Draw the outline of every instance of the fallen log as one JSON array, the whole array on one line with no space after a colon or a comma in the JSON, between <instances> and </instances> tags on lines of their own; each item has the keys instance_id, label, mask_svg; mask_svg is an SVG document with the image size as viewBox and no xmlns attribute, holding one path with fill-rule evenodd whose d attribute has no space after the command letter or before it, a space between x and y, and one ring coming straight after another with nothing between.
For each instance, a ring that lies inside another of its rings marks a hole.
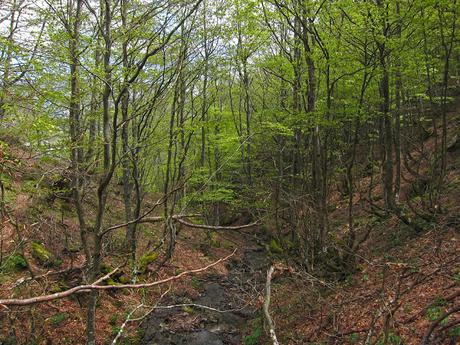
<instances>
[{"instance_id":1,"label":"fallen log","mask_svg":"<svg viewBox=\"0 0 460 345\"><path fill-rule=\"evenodd\" d=\"M271 296L271 282L272 276L274 272L274 266L272 265L267 272L267 275L265 291L265 296L264 301L263 308L265 319L267 324L270 337L272 341L273 345L279 345L275 331L275 326L269 312L269 308Z\"/></svg>"}]
</instances>

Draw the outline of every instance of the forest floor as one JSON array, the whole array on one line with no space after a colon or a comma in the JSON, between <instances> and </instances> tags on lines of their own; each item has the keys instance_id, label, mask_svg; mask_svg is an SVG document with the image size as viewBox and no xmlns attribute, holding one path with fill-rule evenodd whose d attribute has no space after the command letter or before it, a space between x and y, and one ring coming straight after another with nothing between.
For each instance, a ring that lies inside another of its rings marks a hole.
<instances>
[{"instance_id":1,"label":"forest floor","mask_svg":"<svg viewBox=\"0 0 460 345\"><path fill-rule=\"evenodd\" d=\"M139 291L126 290L101 293L97 314L98 344L108 344L119 333L128 313L135 309L138 321L126 324L120 344L166 345L171 344L236 344L253 345L270 343L265 334L261 309L266 270L271 263L278 267L273 282L271 311L281 344L385 344L382 334L387 334L387 344L419 344L430 326L444 313L460 306L460 150L457 145L449 154L449 167L446 185L441 200L443 211L431 228L419 234L393 217L383 220L365 212L360 196L364 194L370 182L364 178L359 184L363 190L356 195L356 222L363 233L372 228L369 237L359 251L357 272L336 283L296 270L282 253L274 254L267 250L267 239L262 229L216 233L210 238L207 231L182 227L174 256L153 278L160 279L206 265L237 250L231 259L195 276L188 276L170 285ZM84 259L80 249L76 218L67 200L50 198L54 183L60 179L65 168L38 156L9 137L9 155L16 160L5 193L11 216L3 222L1 250L9 255L22 253L38 280L26 280L30 274L21 262L13 262L3 259L0 281L0 298L37 295L65 290L79 283ZM84 344L86 297L77 295L68 299L0 312L0 344L16 343L21 344ZM455 312L436 326L434 344L456 344L460 338L460 312ZM161 225L141 225L138 256L148 252L161 236ZM111 233L111 247L104 248L113 258L104 262L110 269L123 263L123 230ZM334 226L346 228L346 200L337 194L332 199L336 206L330 217ZM57 259L54 267L44 267L33 253L33 243L40 243ZM449 114L449 143L460 135L460 103ZM121 195L111 201L108 217L115 221L123 222ZM139 281L151 281L157 267L152 267L139 277ZM402 182L402 195L408 195L412 181L408 178ZM432 145L431 138L425 143L428 150ZM59 276L52 273L60 270L67 271ZM152 195L147 204L153 204L156 199Z\"/></svg>"}]
</instances>

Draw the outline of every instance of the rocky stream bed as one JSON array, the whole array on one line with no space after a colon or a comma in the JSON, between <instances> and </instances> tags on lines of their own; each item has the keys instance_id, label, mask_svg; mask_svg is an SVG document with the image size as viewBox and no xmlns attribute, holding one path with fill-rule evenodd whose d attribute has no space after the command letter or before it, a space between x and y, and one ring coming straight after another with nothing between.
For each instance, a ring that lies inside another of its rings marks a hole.
<instances>
[{"instance_id":1,"label":"rocky stream bed","mask_svg":"<svg viewBox=\"0 0 460 345\"><path fill-rule=\"evenodd\" d=\"M210 274L198 280L200 296L191 301L184 297L170 297L166 304L170 305L179 304L193 304L205 306L218 310L211 310L197 307L157 309L143 322L143 335L141 345L233 345L242 344L244 332L247 328L247 323L256 317L257 311L254 307L249 305L248 301L263 292L265 274L269 262L264 248L258 245L253 245L245 249L241 260L232 260L226 263L230 274L223 276Z\"/></svg>"}]
</instances>

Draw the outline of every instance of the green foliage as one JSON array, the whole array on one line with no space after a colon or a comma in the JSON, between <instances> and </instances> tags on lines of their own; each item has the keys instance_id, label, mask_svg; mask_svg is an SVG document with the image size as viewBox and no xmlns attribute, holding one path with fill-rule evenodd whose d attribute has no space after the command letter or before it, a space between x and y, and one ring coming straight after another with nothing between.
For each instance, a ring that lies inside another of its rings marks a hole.
<instances>
[{"instance_id":1,"label":"green foliage","mask_svg":"<svg viewBox=\"0 0 460 345\"><path fill-rule=\"evenodd\" d=\"M107 274L113 271L113 268L109 265L105 263L102 263L100 266L100 270L102 274Z\"/></svg>"},{"instance_id":2,"label":"green foliage","mask_svg":"<svg viewBox=\"0 0 460 345\"><path fill-rule=\"evenodd\" d=\"M205 189L200 195L193 195L193 201L199 203L207 204L211 204L220 202L227 203L232 203L235 197L235 192L231 189L229 189L224 187L220 187L215 189L209 188Z\"/></svg>"},{"instance_id":3,"label":"green foliage","mask_svg":"<svg viewBox=\"0 0 460 345\"><path fill-rule=\"evenodd\" d=\"M183 305L182 310L185 312L189 314L192 314L194 311L192 307L188 306L184 306Z\"/></svg>"},{"instance_id":4,"label":"green foliage","mask_svg":"<svg viewBox=\"0 0 460 345\"><path fill-rule=\"evenodd\" d=\"M130 278L126 274L122 274L122 275L118 277L118 281L122 284L128 284L130 282Z\"/></svg>"},{"instance_id":5,"label":"green foliage","mask_svg":"<svg viewBox=\"0 0 460 345\"><path fill-rule=\"evenodd\" d=\"M4 271L19 271L27 269L28 266L26 261L22 255L17 253L15 253L7 258L4 263L3 268Z\"/></svg>"},{"instance_id":6,"label":"green foliage","mask_svg":"<svg viewBox=\"0 0 460 345\"><path fill-rule=\"evenodd\" d=\"M109 324L113 326L117 324L118 320L118 314L112 314L109 319Z\"/></svg>"},{"instance_id":7,"label":"green foliage","mask_svg":"<svg viewBox=\"0 0 460 345\"><path fill-rule=\"evenodd\" d=\"M273 134L274 135L278 135L288 137L293 137L293 130L290 128L278 122L271 122L263 121L261 125L263 130Z\"/></svg>"},{"instance_id":8,"label":"green foliage","mask_svg":"<svg viewBox=\"0 0 460 345\"><path fill-rule=\"evenodd\" d=\"M112 326L111 331L112 336L116 336L121 330L121 326Z\"/></svg>"},{"instance_id":9,"label":"green foliage","mask_svg":"<svg viewBox=\"0 0 460 345\"><path fill-rule=\"evenodd\" d=\"M441 297L437 297L433 302L426 312L426 318L431 321L434 321L441 317L444 313L444 308L447 304L447 302ZM445 323L447 319L442 322Z\"/></svg>"},{"instance_id":10,"label":"green foliage","mask_svg":"<svg viewBox=\"0 0 460 345\"><path fill-rule=\"evenodd\" d=\"M119 282L112 278L110 278L106 280L106 284L111 286L115 286L120 284Z\"/></svg>"}]
</instances>

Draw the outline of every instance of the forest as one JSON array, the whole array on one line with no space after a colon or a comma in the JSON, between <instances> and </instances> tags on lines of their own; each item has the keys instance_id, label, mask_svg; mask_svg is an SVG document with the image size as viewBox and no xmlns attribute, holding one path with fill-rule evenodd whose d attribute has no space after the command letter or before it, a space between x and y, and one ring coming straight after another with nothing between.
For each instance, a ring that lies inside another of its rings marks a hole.
<instances>
[{"instance_id":1,"label":"forest","mask_svg":"<svg viewBox=\"0 0 460 345\"><path fill-rule=\"evenodd\" d=\"M459 344L460 335L460 4L453 0L0 0L0 345L27 344L239 345L336 344L394 345Z\"/></svg>"}]
</instances>

